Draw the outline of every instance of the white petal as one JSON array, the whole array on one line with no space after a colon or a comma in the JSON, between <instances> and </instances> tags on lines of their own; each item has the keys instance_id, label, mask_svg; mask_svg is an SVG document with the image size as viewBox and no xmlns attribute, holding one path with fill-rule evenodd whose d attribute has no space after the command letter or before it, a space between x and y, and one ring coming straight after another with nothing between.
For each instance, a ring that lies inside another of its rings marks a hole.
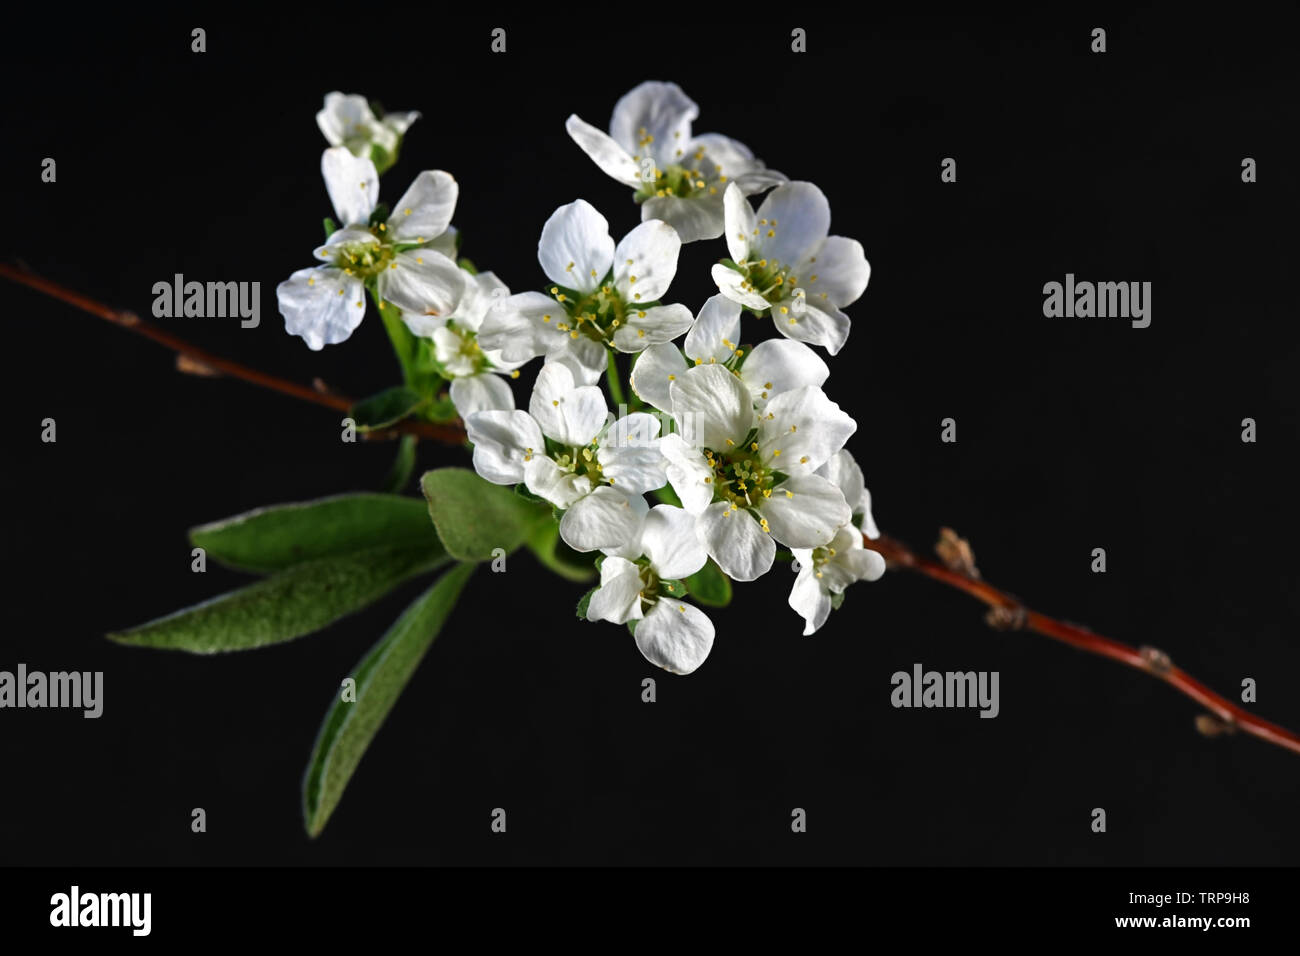
<instances>
[{"instance_id":1,"label":"white petal","mask_svg":"<svg viewBox=\"0 0 1300 956\"><path fill-rule=\"evenodd\" d=\"M550 280L558 285L585 293L595 291L610 268L614 253L614 243L609 234L607 219L584 200L578 200L556 210L544 225L538 248L538 258L543 270Z\"/></svg>"},{"instance_id":2,"label":"white petal","mask_svg":"<svg viewBox=\"0 0 1300 956\"><path fill-rule=\"evenodd\" d=\"M625 323L614 331L614 346L621 351L629 353L639 352L650 346L671 342L691 327L693 318L688 308L680 303L628 311Z\"/></svg>"},{"instance_id":3,"label":"white petal","mask_svg":"<svg viewBox=\"0 0 1300 956\"><path fill-rule=\"evenodd\" d=\"M516 484L523 481L526 459L536 459L545 457L543 436L536 422L525 412L517 410L498 410L473 413L465 421L467 436L474 445L473 464L479 475L496 484Z\"/></svg>"},{"instance_id":4,"label":"white petal","mask_svg":"<svg viewBox=\"0 0 1300 956\"><path fill-rule=\"evenodd\" d=\"M567 447L581 447L591 442L606 424L608 411L603 394L596 386L576 386L573 374L564 364L555 363L544 365L537 377L529 406L529 412L538 423L546 436Z\"/></svg>"},{"instance_id":5,"label":"white petal","mask_svg":"<svg viewBox=\"0 0 1300 956\"><path fill-rule=\"evenodd\" d=\"M731 182L724 193L725 235L730 258L739 264L747 259L751 245L756 243L755 231L757 227L755 214L740 186Z\"/></svg>"},{"instance_id":6,"label":"white petal","mask_svg":"<svg viewBox=\"0 0 1300 956\"><path fill-rule=\"evenodd\" d=\"M492 271L486 271L467 278L465 293L452 317L460 327L476 332L481 328L484 319L490 310L510 297L509 289Z\"/></svg>"},{"instance_id":7,"label":"white petal","mask_svg":"<svg viewBox=\"0 0 1300 956\"><path fill-rule=\"evenodd\" d=\"M744 274L721 263L716 263L711 268L711 275L721 293L729 299L742 305L760 311L766 310L770 304L761 296L745 287L748 280Z\"/></svg>"},{"instance_id":8,"label":"white petal","mask_svg":"<svg viewBox=\"0 0 1300 956\"><path fill-rule=\"evenodd\" d=\"M450 224L458 198L458 184L452 175L442 170L426 170L419 174L403 196L393 205L387 225L388 232L395 242L427 242L442 234Z\"/></svg>"},{"instance_id":9,"label":"white petal","mask_svg":"<svg viewBox=\"0 0 1300 956\"><path fill-rule=\"evenodd\" d=\"M675 579L684 578L700 570L707 561L707 552L695 532L696 517L680 508L662 503L652 508L646 518L641 531L642 553L650 559L651 565L662 578Z\"/></svg>"},{"instance_id":10,"label":"white petal","mask_svg":"<svg viewBox=\"0 0 1300 956\"><path fill-rule=\"evenodd\" d=\"M413 123L421 117L421 113L416 111L384 113L381 123L398 135L404 135Z\"/></svg>"},{"instance_id":11,"label":"white petal","mask_svg":"<svg viewBox=\"0 0 1300 956\"><path fill-rule=\"evenodd\" d=\"M639 619L643 616L640 593L642 586L639 569L629 561L615 556L609 556L601 564L601 583L590 597L587 610L587 619L591 621L603 620L616 624L623 624L632 619Z\"/></svg>"},{"instance_id":12,"label":"white petal","mask_svg":"<svg viewBox=\"0 0 1300 956\"><path fill-rule=\"evenodd\" d=\"M874 518L872 508L872 497L870 491L864 487L862 497L858 503L848 502L855 515L860 515L859 528L867 538L874 539L880 538L881 534Z\"/></svg>"},{"instance_id":13,"label":"white petal","mask_svg":"<svg viewBox=\"0 0 1300 956\"><path fill-rule=\"evenodd\" d=\"M704 543L709 555L729 577L737 581L753 581L769 570L775 557L776 546L772 536L763 531L758 521L746 511L733 509L729 502L721 501L710 505L698 518L697 531Z\"/></svg>"},{"instance_id":14,"label":"white petal","mask_svg":"<svg viewBox=\"0 0 1300 956\"><path fill-rule=\"evenodd\" d=\"M524 481L529 490L559 508L570 508L588 496L591 490L591 482L587 477L562 469L550 458L544 455L534 455L524 466Z\"/></svg>"},{"instance_id":15,"label":"white petal","mask_svg":"<svg viewBox=\"0 0 1300 956\"><path fill-rule=\"evenodd\" d=\"M552 339L547 340L546 364L562 364L569 370L577 385L594 385L606 371L609 354L606 346L585 336L580 336L575 339L566 334L558 340ZM558 347L553 343L559 342Z\"/></svg>"},{"instance_id":16,"label":"white petal","mask_svg":"<svg viewBox=\"0 0 1300 956\"><path fill-rule=\"evenodd\" d=\"M823 626L829 615L832 608L831 598L821 587L811 565L811 560L797 553L796 556L801 563L801 568L797 576L788 599L789 605L805 619L804 635L811 635Z\"/></svg>"},{"instance_id":17,"label":"white petal","mask_svg":"<svg viewBox=\"0 0 1300 956\"><path fill-rule=\"evenodd\" d=\"M676 599L661 597L652 609L635 627L634 640L647 661L669 672L682 675L690 674L702 664L710 652L715 635L714 627L707 615L694 606Z\"/></svg>"},{"instance_id":18,"label":"white petal","mask_svg":"<svg viewBox=\"0 0 1300 956\"><path fill-rule=\"evenodd\" d=\"M670 382L684 373L687 367L685 360L676 346L670 343L651 346L641 353L634 364L630 377L630 384L637 396L654 407L668 413L672 411L669 389Z\"/></svg>"},{"instance_id":19,"label":"white petal","mask_svg":"<svg viewBox=\"0 0 1300 956\"><path fill-rule=\"evenodd\" d=\"M610 134L617 143L634 156L649 153L657 157L671 157L678 146L683 147L691 140L691 124L698 116L698 106L674 83L646 81L626 94L616 103L610 125ZM652 142L643 142L653 137Z\"/></svg>"},{"instance_id":20,"label":"white petal","mask_svg":"<svg viewBox=\"0 0 1300 956\"><path fill-rule=\"evenodd\" d=\"M468 274L447 257L426 249L415 249L395 255L388 267L378 275L376 286L380 299L417 316L447 317L455 310L464 292Z\"/></svg>"},{"instance_id":21,"label":"white petal","mask_svg":"<svg viewBox=\"0 0 1300 956\"><path fill-rule=\"evenodd\" d=\"M627 303L634 307L637 302L650 302L658 299L667 291L676 272L681 240L673 226L659 220L651 220L642 223L633 229L622 239L613 253L614 285Z\"/></svg>"},{"instance_id":22,"label":"white petal","mask_svg":"<svg viewBox=\"0 0 1300 956\"><path fill-rule=\"evenodd\" d=\"M566 129L572 139L597 165L606 174L618 181L635 188L641 185L639 167L630 154L607 134L582 120L574 113L566 121Z\"/></svg>"},{"instance_id":23,"label":"white petal","mask_svg":"<svg viewBox=\"0 0 1300 956\"><path fill-rule=\"evenodd\" d=\"M848 339L851 323L848 316L830 304L827 292L790 297L772 305L772 315L777 330L788 338L826 348L829 354L836 355Z\"/></svg>"},{"instance_id":24,"label":"white petal","mask_svg":"<svg viewBox=\"0 0 1300 956\"><path fill-rule=\"evenodd\" d=\"M792 475L773 490L771 497L759 501L759 511L768 522L773 538L790 548L817 548L830 542L839 528L851 519L851 512L839 489L826 479L816 475Z\"/></svg>"},{"instance_id":25,"label":"white petal","mask_svg":"<svg viewBox=\"0 0 1300 956\"><path fill-rule=\"evenodd\" d=\"M709 298L701 309L685 339L684 350L690 359L699 359L706 363L713 359L720 363L730 358L738 346L741 310L741 305L721 294ZM746 364L753 361L752 354Z\"/></svg>"},{"instance_id":26,"label":"white petal","mask_svg":"<svg viewBox=\"0 0 1300 956\"><path fill-rule=\"evenodd\" d=\"M824 361L803 343L784 339L770 339L762 342L750 352L741 369L741 377L753 396L757 407L763 411L768 400L784 392L808 386L820 387L829 376L829 370Z\"/></svg>"},{"instance_id":27,"label":"white petal","mask_svg":"<svg viewBox=\"0 0 1300 956\"><path fill-rule=\"evenodd\" d=\"M799 263L827 238L830 224L830 210L828 201L820 189L809 182L790 182L777 187L765 198L757 213L759 233L753 246L760 250L764 256L787 266Z\"/></svg>"},{"instance_id":28,"label":"white petal","mask_svg":"<svg viewBox=\"0 0 1300 956\"><path fill-rule=\"evenodd\" d=\"M841 564L855 580L864 581L874 581L882 577L887 567L885 559L879 552L865 548L861 548L852 550L840 552L832 562Z\"/></svg>"},{"instance_id":29,"label":"white petal","mask_svg":"<svg viewBox=\"0 0 1300 956\"><path fill-rule=\"evenodd\" d=\"M524 292L498 301L486 312L478 332L478 342L484 349L498 350L509 363L525 362L545 352L568 334L556 329L557 324L568 319L562 306L544 294L537 292Z\"/></svg>"},{"instance_id":30,"label":"white petal","mask_svg":"<svg viewBox=\"0 0 1300 956\"><path fill-rule=\"evenodd\" d=\"M513 410L515 405L512 391L503 378L488 371L467 377L454 379L450 386L450 397L462 421L475 412L489 410Z\"/></svg>"},{"instance_id":31,"label":"white petal","mask_svg":"<svg viewBox=\"0 0 1300 956\"><path fill-rule=\"evenodd\" d=\"M430 336L434 344L434 357L442 365L449 376L458 377L465 377L475 374L477 367L476 358L471 358L465 351L465 339L455 330L443 326L433 330Z\"/></svg>"},{"instance_id":32,"label":"white petal","mask_svg":"<svg viewBox=\"0 0 1300 956\"><path fill-rule=\"evenodd\" d=\"M734 181L747 196L759 193L788 181L788 177L784 174L772 169L762 168L752 170L736 177Z\"/></svg>"},{"instance_id":33,"label":"white petal","mask_svg":"<svg viewBox=\"0 0 1300 956\"><path fill-rule=\"evenodd\" d=\"M608 485L598 487L567 509L560 523L560 534L565 543L575 550L586 552L603 548L614 548L637 535L648 508L643 497L638 494L630 494Z\"/></svg>"},{"instance_id":34,"label":"white petal","mask_svg":"<svg viewBox=\"0 0 1300 956\"><path fill-rule=\"evenodd\" d=\"M807 386L780 394L768 402L765 415L761 417L758 436L759 454L786 474L808 474L815 471L844 446L849 437L856 431L857 423L818 387Z\"/></svg>"},{"instance_id":35,"label":"white petal","mask_svg":"<svg viewBox=\"0 0 1300 956\"><path fill-rule=\"evenodd\" d=\"M368 137L369 132L377 120L365 97L356 94L346 95L336 90L325 95L323 109L317 113L318 127L331 146L340 146L351 140Z\"/></svg>"},{"instance_id":36,"label":"white petal","mask_svg":"<svg viewBox=\"0 0 1300 956\"><path fill-rule=\"evenodd\" d=\"M634 493L641 494L661 488L667 484L665 460L657 442L643 447L623 447L607 448L602 444L597 453L597 459L602 468L601 475L617 487Z\"/></svg>"},{"instance_id":37,"label":"white petal","mask_svg":"<svg viewBox=\"0 0 1300 956\"><path fill-rule=\"evenodd\" d=\"M354 156L346 147L338 146L323 151L321 168L327 190L340 225L365 225L378 202L379 176L370 159Z\"/></svg>"},{"instance_id":38,"label":"white petal","mask_svg":"<svg viewBox=\"0 0 1300 956\"><path fill-rule=\"evenodd\" d=\"M348 276L340 270L327 267L312 267L299 270L277 286L277 298L279 310L285 319L286 332L300 336L313 351L346 340L365 316L365 290L361 281Z\"/></svg>"},{"instance_id":39,"label":"white petal","mask_svg":"<svg viewBox=\"0 0 1300 956\"><path fill-rule=\"evenodd\" d=\"M866 289L870 276L870 267L861 244L856 240L832 235L816 249L815 253L797 267L796 273L810 300L816 299L841 309L855 302ZM822 300L821 293L828 293Z\"/></svg>"},{"instance_id":40,"label":"white petal","mask_svg":"<svg viewBox=\"0 0 1300 956\"><path fill-rule=\"evenodd\" d=\"M666 460L665 474L668 480L686 510L693 514L700 514L713 499L712 471L699 449L686 445L679 434L673 433L660 438L660 448Z\"/></svg>"},{"instance_id":41,"label":"white petal","mask_svg":"<svg viewBox=\"0 0 1300 956\"><path fill-rule=\"evenodd\" d=\"M686 373L670 384L669 392L675 420L684 442L696 448L707 448L723 451L744 440L753 424L754 415L752 399L744 384L732 372L720 365L703 365L688 368Z\"/></svg>"},{"instance_id":42,"label":"white petal","mask_svg":"<svg viewBox=\"0 0 1300 956\"><path fill-rule=\"evenodd\" d=\"M637 412L623 415L610 424L605 433L601 436L600 443L602 448L644 447L657 446L655 441L664 426L658 415L644 412Z\"/></svg>"},{"instance_id":43,"label":"white petal","mask_svg":"<svg viewBox=\"0 0 1300 956\"><path fill-rule=\"evenodd\" d=\"M657 219L666 222L676 230L682 244L717 238L722 235L724 226L722 193L709 194L688 197L666 196L652 196L642 203L642 221Z\"/></svg>"}]
</instances>

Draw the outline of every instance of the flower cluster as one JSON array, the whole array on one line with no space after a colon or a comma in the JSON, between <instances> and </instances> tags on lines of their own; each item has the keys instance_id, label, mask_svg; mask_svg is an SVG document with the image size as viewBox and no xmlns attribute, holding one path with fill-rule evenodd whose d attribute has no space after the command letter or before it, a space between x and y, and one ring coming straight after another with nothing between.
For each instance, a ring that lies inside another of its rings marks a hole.
<instances>
[{"instance_id":1,"label":"flower cluster","mask_svg":"<svg viewBox=\"0 0 1300 956\"><path fill-rule=\"evenodd\" d=\"M392 209L378 202L379 159L390 164L416 113L378 118L362 98L330 94L318 120L332 146L323 153L322 174L339 223L316 253L319 265L296 272L277 289L287 329L315 349L347 339L365 315L365 292L399 316L463 420L479 476L551 504L562 540L576 551L596 554L600 583L579 604L582 617L628 625L645 659L673 673L691 673L706 659L716 633L708 616L688 600L691 579L708 570L742 583L757 580L784 558L797 570L789 601L811 635L823 625L851 583L880 578L885 562L863 542L878 535L861 469L844 447L858 426L824 391L830 370L813 346L835 355L851 331L846 309L864 293L871 271L859 242L830 234L830 204L819 188L768 169L743 144L721 135L691 132L699 108L673 83L646 82L619 99L606 133L571 115L565 129L602 171L633 188L643 221L615 241L606 218L584 199L558 207L542 228L537 253L545 286L513 295L499 279L457 260L459 236L450 225L457 198L456 180L443 171L423 171ZM711 267L718 292L696 312L668 298L683 244L724 237L728 255ZM525 409L517 407L508 379L542 358ZM742 323L744 313L769 321L779 335L754 342L764 322ZM625 399L618 356L630 365ZM756 211L748 197L764 193Z\"/></svg>"}]
</instances>

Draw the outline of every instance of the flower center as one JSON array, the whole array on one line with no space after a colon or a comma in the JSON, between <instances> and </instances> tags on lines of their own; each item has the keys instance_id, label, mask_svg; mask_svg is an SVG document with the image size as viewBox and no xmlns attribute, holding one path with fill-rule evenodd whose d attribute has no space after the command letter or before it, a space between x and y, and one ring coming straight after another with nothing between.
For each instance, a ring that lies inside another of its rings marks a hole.
<instances>
[{"instance_id":1,"label":"flower center","mask_svg":"<svg viewBox=\"0 0 1300 956\"><path fill-rule=\"evenodd\" d=\"M725 501L730 503L733 509L753 509L763 500L769 497L786 476L775 468L775 461L765 462L757 455L759 445L754 439L755 429L741 445L729 444L725 450L703 449L706 461L713 473L709 480L714 490L714 501Z\"/></svg>"},{"instance_id":2,"label":"flower center","mask_svg":"<svg viewBox=\"0 0 1300 956\"><path fill-rule=\"evenodd\" d=\"M349 275L354 275L364 280L370 279L396 266L391 261L394 255L392 247L384 243L351 242L339 245L335 258L335 265Z\"/></svg>"},{"instance_id":3,"label":"flower center","mask_svg":"<svg viewBox=\"0 0 1300 956\"><path fill-rule=\"evenodd\" d=\"M574 339L584 336L598 342L612 346L613 337L616 330L627 323L630 309L607 275L605 282L594 292L587 294L576 293L552 285L548 290L564 312L543 315L543 323ZM645 309L636 309L639 316L644 317Z\"/></svg>"}]
</instances>

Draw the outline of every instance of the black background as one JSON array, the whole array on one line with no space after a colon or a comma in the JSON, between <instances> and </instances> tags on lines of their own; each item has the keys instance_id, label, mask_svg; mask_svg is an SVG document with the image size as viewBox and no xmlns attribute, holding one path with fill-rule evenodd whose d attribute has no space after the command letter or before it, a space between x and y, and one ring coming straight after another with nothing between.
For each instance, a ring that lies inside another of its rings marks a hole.
<instances>
[{"instance_id":1,"label":"black background","mask_svg":"<svg viewBox=\"0 0 1300 956\"><path fill-rule=\"evenodd\" d=\"M314 115L325 91L362 92L393 109L423 111L381 190L392 201L421 168L445 168L459 179L463 253L519 291L542 285L536 237L553 208L583 196L605 213L617 238L640 220L627 189L600 173L563 131L570 111L603 128L618 96L644 79L674 79L701 106L696 131L728 133L792 178L816 181L832 202L833 232L861 239L874 273L826 389L860 424L849 446L864 467L882 529L927 550L943 524L970 538L983 574L1041 609L1134 644L1152 644L1230 698L1253 676L1262 717L1300 727L1295 484L1295 68L1286 25L1257 17L1198 19L1179 8L1061 18L846 21L806 7L748 25L697 9L659 17L613 7L538 23L503 11L478 21L427 8L397 16L357 9L235 21L35 19L12 32L6 58L4 256L107 303L148 314L157 280L261 281L262 325L247 331L234 319L162 319L159 324L217 352L304 383L316 376L354 396L392 385L400 375L373 311L350 341L315 354L283 331L273 286L310 259L328 209ZM21 287L0 283L5 379L7 596L0 668L104 670L105 716L92 722L71 711L0 711L0 864L842 863L847 864L1286 864L1300 855L1300 758L1249 738L1206 740L1193 729L1196 706L1148 677L1029 634L989 632L978 603L900 571L857 588L814 638L786 605L788 569L738 589L706 666L687 679L654 672L623 629L577 622L571 610L583 587L552 579L521 552L502 576L481 571L372 746L323 836L310 842L301 830L299 781L320 720L343 676L421 587L418 583L313 637L255 652L211 658L119 647L101 637L247 581L220 567L191 574L187 527L265 504L378 487L394 446L339 442L339 415L230 381L179 376L167 351ZM890 708L890 674L913 666L1000 671L1001 715ZM1152 281L1153 323L1043 317L1041 286L1069 272L1090 280ZM687 246L668 299L697 309L714 290L706 267L725 253L721 240ZM461 450L424 445L420 467L468 463ZM1108 28L1108 53L1089 53L1091 27ZM489 833L491 808L507 808L508 834ZM488 52L494 26L508 29L508 53ZM790 53L792 27L808 30L808 54ZM207 28L207 53L190 53L191 27ZM938 440L943 417L958 420L958 444ZM1242 157L1258 160L1258 184L1240 182ZM958 183L939 182L944 156L958 159ZM808 833L790 833L791 808L807 809ZM658 678L658 703L640 702L643 677ZM39 442L44 417L58 420L58 444ZM1089 572L1092 548L1107 549L1107 574ZM208 833L190 832L191 808L206 808ZM1260 423L1256 445L1239 441L1245 416ZM1107 809L1108 833L1090 831L1091 808ZM45 156L58 160L56 184L39 180Z\"/></svg>"}]
</instances>

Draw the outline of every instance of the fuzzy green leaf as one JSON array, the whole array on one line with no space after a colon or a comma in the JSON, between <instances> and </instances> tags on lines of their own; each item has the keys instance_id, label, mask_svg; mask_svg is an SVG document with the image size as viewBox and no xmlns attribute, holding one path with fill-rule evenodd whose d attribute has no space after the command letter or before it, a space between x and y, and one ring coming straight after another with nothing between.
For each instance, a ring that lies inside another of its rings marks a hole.
<instances>
[{"instance_id":1,"label":"fuzzy green leaf","mask_svg":"<svg viewBox=\"0 0 1300 956\"><path fill-rule=\"evenodd\" d=\"M448 571L427 591L414 601L375 645L366 654L349 675L355 682L355 700L344 700L341 688L322 723L303 781L304 824L309 835L315 837L323 830L364 754L450 614L474 566L462 563Z\"/></svg>"},{"instance_id":2,"label":"fuzzy green leaf","mask_svg":"<svg viewBox=\"0 0 1300 956\"><path fill-rule=\"evenodd\" d=\"M424 473L421 483L428 505L428 512L447 551L454 558L464 561L490 560L498 547L508 554L520 547L536 530L538 524L549 519L547 508L526 501L509 487L492 484L470 470L458 468L443 468Z\"/></svg>"},{"instance_id":3,"label":"fuzzy green leaf","mask_svg":"<svg viewBox=\"0 0 1300 956\"><path fill-rule=\"evenodd\" d=\"M437 546L436 537L428 526L427 510L420 498L374 493L336 495L312 501L269 506L190 529L190 542L218 561L234 568L262 573L277 571L308 560L343 555L363 549L384 546L404 547Z\"/></svg>"},{"instance_id":4,"label":"fuzzy green leaf","mask_svg":"<svg viewBox=\"0 0 1300 956\"><path fill-rule=\"evenodd\" d=\"M107 635L122 644L186 651L203 654L250 649L291 640L321 629L336 620L373 603L407 579L430 571L447 561L446 554L436 540L417 548L384 546L300 563L252 584L131 629Z\"/></svg>"},{"instance_id":5,"label":"fuzzy green leaf","mask_svg":"<svg viewBox=\"0 0 1300 956\"><path fill-rule=\"evenodd\" d=\"M526 543L541 564L565 579L576 582L584 582L594 579L596 575L592 556L573 550L559 537L558 524L551 522L539 522Z\"/></svg>"}]
</instances>

